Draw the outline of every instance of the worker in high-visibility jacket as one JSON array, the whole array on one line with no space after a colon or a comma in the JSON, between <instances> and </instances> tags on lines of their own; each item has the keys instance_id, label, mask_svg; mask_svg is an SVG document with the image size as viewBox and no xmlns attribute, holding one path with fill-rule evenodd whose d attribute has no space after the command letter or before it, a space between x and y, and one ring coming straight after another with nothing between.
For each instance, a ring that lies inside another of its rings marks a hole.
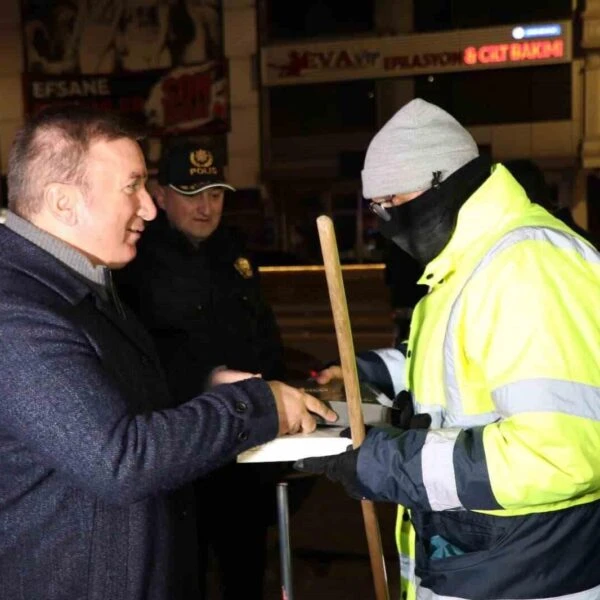
<instances>
[{"instance_id":1,"label":"worker in high-visibility jacket","mask_svg":"<svg viewBox=\"0 0 600 600\"><path fill-rule=\"evenodd\" d=\"M363 194L381 220L381 231L418 259L425 267L421 280L430 290L415 308L405 352L395 349L367 352L358 357L359 375L405 400L408 388L412 397L412 418L406 418L406 405L397 408L404 415L402 428L372 428L361 447L332 457L307 458L295 464L299 470L325 474L343 484L352 496L401 504L397 532L401 561L403 598L424 600L599 599L600 591L600 255L590 244L531 200L506 168L481 156L470 134L450 115L436 106L417 98L401 108L370 142L362 174ZM339 366L321 372L320 382L339 375Z\"/></svg>"}]
</instances>

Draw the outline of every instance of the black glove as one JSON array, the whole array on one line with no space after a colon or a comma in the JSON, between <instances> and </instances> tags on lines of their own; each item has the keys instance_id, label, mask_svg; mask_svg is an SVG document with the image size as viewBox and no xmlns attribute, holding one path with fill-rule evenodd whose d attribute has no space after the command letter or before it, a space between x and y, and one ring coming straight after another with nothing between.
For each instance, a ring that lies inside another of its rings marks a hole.
<instances>
[{"instance_id":1,"label":"black glove","mask_svg":"<svg viewBox=\"0 0 600 600\"><path fill-rule=\"evenodd\" d=\"M394 400L394 404L391 413L391 422L393 426L404 430L413 429L428 429L431 424L431 416L427 413L414 413L412 398L408 391L403 391L398 394Z\"/></svg>"},{"instance_id":2,"label":"black glove","mask_svg":"<svg viewBox=\"0 0 600 600\"><path fill-rule=\"evenodd\" d=\"M342 453L337 455L321 457L312 457L298 460L292 465L296 470L319 475L324 474L332 481L341 483L350 497L360 500L364 499L364 494L361 493L358 481L357 472L357 462L359 449L352 449L348 446L349 449Z\"/></svg>"}]
</instances>

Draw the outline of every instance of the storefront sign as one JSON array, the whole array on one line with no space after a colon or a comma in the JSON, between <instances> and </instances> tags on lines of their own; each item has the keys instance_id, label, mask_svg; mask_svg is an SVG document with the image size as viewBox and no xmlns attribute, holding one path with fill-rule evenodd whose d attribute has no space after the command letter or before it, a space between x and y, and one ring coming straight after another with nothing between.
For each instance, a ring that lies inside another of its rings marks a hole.
<instances>
[{"instance_id":1,"label":"storefront sign","mask_svg":"<svg viewBox=\"0 0 600 600\"><path fill-rule=\"evenodd\" d=\"M565 53L564 42L561 38L556 40L545 40L525 42L514 42L510 44L497 44L481 46L477 48L472 46L465 49L463 58L465 65L488 64L493 63L497 65L503 63L546 60L554 58L559 59L563 58Z\"/></svg>"},{"instance_id":2,"label":"storefront sign","mask_svg":"<svg viewBox=\"0 0 600 600\"><path fill-rule=\"evenodd\" d=\"M554 37L562 35L562 28L560 24L550 24L548 25L522 26L517 26L513 29L512 34L513 38L518 40L526 38L545 38Z\"/></svg>"},{"instance_id":3,"label":"storefront sign","mask_svg":"<svg viewBox=\"0 0 600 600\"><path fill-rule=\"evenodd\" d=\"M415 34L296 46L266 47L262 49L262 62L263 84L268 86L361 79L371 79L476 69L523 66L530 63L545 64L570 62L572 57L571 44L572 28L570 22L546 25L516 26L452 31L433 34Z\"/></svg>"},{"instance_id":4,"label":"storefront sign","mask_svg":"<svg viewBox=\"0 0 600 600\"><path fill-rule=\"evenodd\" d=\"M384 57L383 66L384 70L413 69L432 67L435 68L442 68L452 66L460 66L463 61L463 55L459 52L429 52L425 53L419 53L410 55L390 56Z\"/></svg>"}]
</instances>

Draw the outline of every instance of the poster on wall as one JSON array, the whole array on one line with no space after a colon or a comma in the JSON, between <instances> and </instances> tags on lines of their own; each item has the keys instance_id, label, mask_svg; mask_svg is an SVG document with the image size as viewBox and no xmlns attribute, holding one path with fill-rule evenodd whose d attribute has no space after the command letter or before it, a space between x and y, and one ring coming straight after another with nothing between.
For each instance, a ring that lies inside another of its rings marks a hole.
<instances>
[{"instance_id":1,"label":"poster on wall","mask_svg":"<svg viewBox=\"0 0 600 600\"><path fill-rule=\"evenodd\" d=\"M104 74L122 71L133 71L165 69L223 58L222 13L222 0L22 0L22 18L24 35L26 72L41 74Z\"/></svg>"},{"instance_id":2,"label":"poster on wall","mask_svg":"<svg viewBox=\"0 0 600 600\"><path fill-rule=\"evenodd\" d=\"M88 75L47 75L25 74L23 78L27 114L34 114L45 106L75 102L97 107L106 110L115 110L129 116L147 129L149 135L173 135L189 132L222 133L228 131L229 111L227 65L226 61L210 61L197 65L182 66L171 69L141 71L124 74Z\"/></svg>"},{"instance_id":3,"label":"poster on wall","mask_svg":"<svg viewBox=\"0 0 600 600\"><path fill-rule=\"evenodd\" d=\"M223 59L222 0L22 0L22 15L26 67L23 80L26 113L31 114L50 104L78 102L118 111L135 118L148 128L149 135L157 137L192 133L203 134L220 134L229 130L229 95L227 62Z\"/></svg>"}]
</instances>

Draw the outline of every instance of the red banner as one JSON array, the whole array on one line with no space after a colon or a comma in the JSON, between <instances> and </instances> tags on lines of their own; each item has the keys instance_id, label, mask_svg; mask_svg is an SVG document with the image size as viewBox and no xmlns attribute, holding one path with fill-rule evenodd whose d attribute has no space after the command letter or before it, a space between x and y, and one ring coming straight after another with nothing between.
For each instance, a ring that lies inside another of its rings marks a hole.
<instances>
[{"instance_id":1,"label":"red banner","mask_svg":"<svg viewBox=\"0 0 600 600\"><path fill-rule=\"evenodd\" d=\"M230 126L227 63L223 61L211 61L202 64L178 67L170 69L99 75L62 75L24 74L23 79L26 112L31 115L45 106L60 103L78 103L96 106L106 110L115 110L130 116L147 128L149 135L158 136L180 134L214 134L227 132Z\"/></svg>"}]
</instances>

